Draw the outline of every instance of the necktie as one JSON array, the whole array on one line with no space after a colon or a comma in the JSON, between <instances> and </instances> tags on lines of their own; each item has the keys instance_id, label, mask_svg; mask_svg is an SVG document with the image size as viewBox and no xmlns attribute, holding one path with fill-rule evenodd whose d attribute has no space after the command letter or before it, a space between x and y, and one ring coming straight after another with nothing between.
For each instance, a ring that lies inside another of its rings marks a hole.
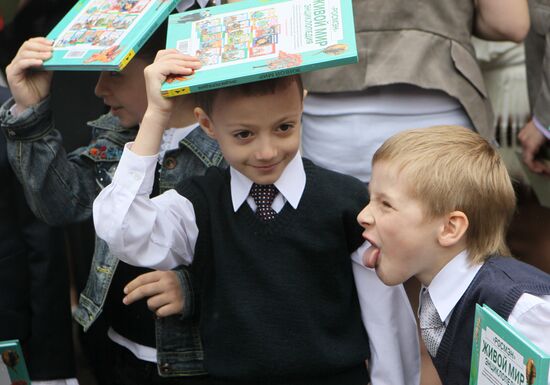
<instances>
[{"instance_id":1,"label":"necktie","mask_svg":"<svg viewBox=\"0 0 550 385\"><path fill-rule=\"evenodd\" d=\"M257 206L256 213L262 220L266 221L274 219L277 214L271 207L274 199L278 192L277 188L273 184L265 185L259 185L254 183L251 189L250 194L254 200Z\"/></svg>"},{"instance_id":2,"label":"necktie","mask_svg":"<svg viewBox=\"0 0 550 385\"><path fill-rule=\"evenodd\" d=\"M419 318L421 334L428 351L432 357L435 357L442 338L445 331L445 324L440 318L428 292L429 291L424 288L421 295L422 301Z\"/></svg>"}]
</instances>

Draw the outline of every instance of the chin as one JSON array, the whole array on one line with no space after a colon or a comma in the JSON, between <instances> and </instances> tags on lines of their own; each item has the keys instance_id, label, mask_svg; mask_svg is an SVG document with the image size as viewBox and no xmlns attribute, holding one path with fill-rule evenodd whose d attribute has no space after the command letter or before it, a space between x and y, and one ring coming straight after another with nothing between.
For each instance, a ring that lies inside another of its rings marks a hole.
<instances>
[{"instance_id":1,"label":"chin","mask_svg":"<svg viewBox=\"0 0 550 385\"><path fill-rule=\"evenodd\" d=\"M409 278L400 276L393 274L389 274L382 269L378 266L375 271L380 280L386 285L389 286L393 286L401 284L407 280Z\"/></svg>"}]
</instances>

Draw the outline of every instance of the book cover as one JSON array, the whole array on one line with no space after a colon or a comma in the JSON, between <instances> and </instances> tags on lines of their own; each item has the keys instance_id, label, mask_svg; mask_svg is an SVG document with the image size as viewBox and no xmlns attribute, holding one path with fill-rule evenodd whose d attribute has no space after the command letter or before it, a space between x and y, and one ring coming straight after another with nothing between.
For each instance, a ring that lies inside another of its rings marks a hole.
<instances>
[{"instance_id":1,"label":"book cover","mask_svg":"<svg viewBox=\"0 0 550 385\"><path fill-rule=\"evenodd\" d=\"M351 0L245 0L245 1L170 15L168 27L167 48L175 48L183 53L200 57L203 66L192 75L170 77L163 85L161 91L164 96L174 96L298 73L333 66L358 62Z\"/></svg>"},{"instance_id":2,"label":"book cover","mask_svg":"<svg viewBox=\"0 0 550 385\"><path fill-rule=\"evenodd\" d=\"M46 37L54 41L53 56L44 63L44 68L50 70L98 70L115 71L122 70L140 48L177 5L178 0L79 0Z\"/></svg>"},{"instance_id":3,"label":"book cover","mask_svg":"<svg viewBox=\"0 0 550 385\"><path fill-rule=\"evenodd\" d=\"M548 385L548 375L550 356L541 350L517 331L506 321L486 305L476 305L475 322L472 351L470 378L469 385L496 385L500 384L513 385Z\"/></svg>"},{"instance_id":4,"label":"book cover","mask_svg":"<svg viewBox=\"0 0 550 385\"><path fill-rule=\"evenodd\" d=\"M0 363L0 385L26 385L31 384L22 351L18 340L9 340L5 341L0 341L0 354L2 359Z\"/></svg>"}]
</instances>

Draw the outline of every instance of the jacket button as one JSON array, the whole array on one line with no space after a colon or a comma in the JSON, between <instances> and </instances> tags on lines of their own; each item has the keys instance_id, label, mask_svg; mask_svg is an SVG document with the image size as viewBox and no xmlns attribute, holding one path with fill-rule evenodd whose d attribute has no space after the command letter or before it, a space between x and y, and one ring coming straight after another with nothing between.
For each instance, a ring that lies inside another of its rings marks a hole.
<instances>
[{"instance_id":1,"label":"jacket button","mask_svg":"<svg viewBox=\"0 0 550 385\"><path fill-rule=\"evenodd\" d=\"M8 135L12 137L16 135L15 131L11 129L8 130Z\"/></svg>"},{"instance_id":2,"label":"jacket button","mask_svg":"<svg viewBox=\"0 0 550 385\"><path fill-rule=\"evenodd\" d=\"M172 157L167 157L164 162L164 166L165 168L170 170L175 168L177 164L176 159Z\"/></svg>"},{"instance_id":3,"label":"jacket button","mask_svg":"<svg viewBox=\"0 0 550 385\"><path fill-rule=\"evenodd\" d=\"M161 366L161 371L164 372L168 372L170 369L170 364L168 363L163 363Z\"/></svg>"}]
</instances>

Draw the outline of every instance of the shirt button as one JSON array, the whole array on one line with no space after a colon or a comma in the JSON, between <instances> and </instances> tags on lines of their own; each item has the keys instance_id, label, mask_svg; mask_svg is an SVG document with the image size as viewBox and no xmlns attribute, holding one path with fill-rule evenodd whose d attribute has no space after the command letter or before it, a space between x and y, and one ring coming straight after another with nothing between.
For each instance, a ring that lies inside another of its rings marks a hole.
<instances>
[{"instance_id":1,"label":"shirt button","mask_svg":"<svg viewBox=\"0 0 550 385\"><path fill-rule=\"evenodd\" d=\"M175 168L177 164L176 159L172 157L169 157L165 159L164 163L164 167L167 169L171 170Z\"/></svg>"}]
</instances>

